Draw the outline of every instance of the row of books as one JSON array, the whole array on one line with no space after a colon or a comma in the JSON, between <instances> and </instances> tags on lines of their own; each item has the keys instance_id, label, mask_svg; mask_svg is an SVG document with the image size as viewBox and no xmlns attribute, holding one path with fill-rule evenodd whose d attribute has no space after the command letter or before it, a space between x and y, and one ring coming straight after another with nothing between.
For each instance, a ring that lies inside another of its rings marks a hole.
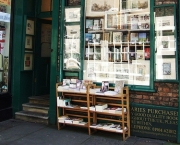
<instances>
[{"instance_id":1,"label":"row of books","mask_svg":"<svg viewBox=\"0 0 180 145\"><path fill-rule=\"evenodd\" d=\"M105 40L109 42L111 45L111 43L116 44L121 44L122 42L126 42L130 41L131 44L137 43L140 44L146 43L150 43L150 34L148 33L143 32L137 33L139 32L134 32L130 33L130 38L129 40L128 38L129 36L126 34L121 33L123 32L106 32L104 35L99 33L94 34L92 33L87 33L85 34L85 38L86 42L93 43L95 43L100 44L101 40Z\"/></svg>"},{"instance_id":2,"label":"row of books","mask_svg":"<svg viewBox=\"0 0 180 145\"><path fill-rule=\"evenodd\" d=\"M65 116L62 116L58 117L58 122L61 123L68 123L72 124L85 125L88 123L86 122L84 122L82 118L75 118L64 115Z\"/></svg>"},{"instance_id":3,"label":"row of books","mask_svg":"<svg viewBox=\"0 0 180 145\"><path fill-rule=\"evenodd\" d=\"M108 123L103 123L95 124L97 123L93 123L89 126L92 128L98 128L96 129L100 128L99 129L109 130L113 130L117 132L123 132L122 127L120 124ZM128 127L123 128L126 130L127 128Z\"/></svg>"},{"instance_id":4,"label":"row of books","mask_svg":"<svg viewBox=\"0 0 180 145\"><path fill-rule=\"evenodd\" d=\"M61 86L74 89L86 89L86 85L91 84L92 84L94 83L90 80L86 80L70 79L63 79L63 85ZM100 90L96 93L100 92L98 93L103 93L109 91L109 81L102 81ZM114 92L117 92L114 94L119 93L120 93L122 89L124 86L124 81L116 81L115 84ZM110 92L109 92L110 94L112 93Z\"/></svg>"}]
</instances>

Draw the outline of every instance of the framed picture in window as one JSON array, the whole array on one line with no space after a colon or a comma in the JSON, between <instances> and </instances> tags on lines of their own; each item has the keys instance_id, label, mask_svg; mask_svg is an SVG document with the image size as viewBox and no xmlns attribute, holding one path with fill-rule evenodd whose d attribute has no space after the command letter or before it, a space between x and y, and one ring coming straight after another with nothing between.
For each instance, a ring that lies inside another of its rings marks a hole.
<instances>
[{"instance_id":1,"label":"framed picture in window","mask_svg":"<svg viewBox=\"0 0 180 145\"><path fill-rule=\"evenodd\" d=\"M32 40L32 36L26 36L25 43L25 49L32 49L32 42L33 44Z\"/></svg>"},{"instance_id":2,"label":"framed picture in window","mask_svg":"<svg viewBox=\"0 0 180 145\"><path fill-rule=\"evenodd\" d=\"M105 12L105 29L119 29L120 27L120 15L118 15L118 11L109 11Z\"/></svg>"},{"instance_id":3,"label":"framed picture in window","mask_svg":"<svg viewBox=\"0 0 180 145\"><path fill-rule=\"evenodd\" d=\"M34 35L34 20L27 19L26 26L26 34L33 35Z\"/></svg>"},{"instance_id":4,"label":"framed picture in window","mask_svg":"<svg viewBox=\"0 0 180 145\"><path fill-rule=\"evenodd\" d=\"M168 58L156 57L156 79L160 79L175 80L176 78L176 63L175 58Z\"/></svg>"},{"instance_id":5,"label":"framed picture in window","mask_svg":"<svg viewBox=\"0 0 180 145\"><path fill-rule=\"evenodd\" d=\"M113 44L118 44L122 43L122 39L123 33L121 32L113 32Z\"/></svg>"},{"instance_id":6,"label":"framed picture in window","mask_svg":"<svg viewBox=\"0 0 180 145\"><path fill-rule=\"evenodd\" d=\"M66 37L69 38L79 39L80 37L80 25L68 25L70 26L66 26Z\"/></svg>"},{"instance_id":7,"label":"framed picture in window","mask_svg":"<svg viewBox=\"0 0 180 145\"><path fill-rule=\"evenodd\" d=\"M33 62L32 64L33 58L33 54L31 53L25 53L24 56L24 70L32 70L32 66Z\"/></svg>"},{"instance_id":8,"label":"framed picture in window","mask_svg":"<svg viewBox=\"0 0 180 145\"><path fill-rule=\"evenodd\" d=\"M86 16L104 16L105 11L109 11L110 9L115 8L119 10L119 0L86 0Z\"/></svg>"},{"instance_id":9,"label":"framed picture in window","mask_svg":"<svg viewBox=\"0 0 180 145\"><path fill-rule=\"evenodd\" d=\"M80 22L80 10L82 9L78 8L65 8L65 21L68 22Z\"/></svg>"},{"instance_id":10,"label":"framed picture in window","mask_svg":"<svg viewBox=\"0 0 180 145\"><path fill-rule=\"evenodd\" d=\"M73 6L80 5L81 4L81 0L67 0L67 5L69 6Z\"/></svg>"}]
</instances>

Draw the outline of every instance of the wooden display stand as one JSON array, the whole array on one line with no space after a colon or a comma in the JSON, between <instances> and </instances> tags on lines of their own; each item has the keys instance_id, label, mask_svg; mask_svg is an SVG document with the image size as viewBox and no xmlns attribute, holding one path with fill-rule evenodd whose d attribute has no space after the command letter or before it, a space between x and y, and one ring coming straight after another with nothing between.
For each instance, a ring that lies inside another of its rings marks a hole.
<instances>
[{"instance_id":1,"label":"wooden display stand","mask_svg":"<svg viewBox=\"0 0 180 145\"><path fill-rule=\"evenodd\" d=\"M121 94L113 95L108 94L96 93L96 89L94 84L91 84L86 86L86 90L82 90L70 89L65 88L58 83L56 84L57 96L57 121L58 131L62 127L66 125L70 125L82 127L86 127L88 130L89 135L93 133L95 131L100 130L112 132L119 133L123 135L123 140L126 140L130 135L130 123L129 96L129 91L128 87L124 87L122 92ZM58 102L59 98L62 102L63 101L71 100L71 105L68 104L64 106L59 106ZM101 104L103 107L103 104L105 104L113 110L103 110L97 111L98 106L101 110ZM119 124L120 128L121 129L119 129L108 127L108 125L112 126L112 124ZM77 120L81 118L83 121L79 123L74 123L73 119L74 120ZM115 108L122 108L119 112L112 109ZM62 109L62 115L60 115L60 109ZM60 120L64 117L67 118L64 120ZM59 97L60 92L61 94L61 100ZM108 120L108 123L98 123L101 122L107 122ZM98 125L102 124L102 126Z\"/></svg>"}]
</instances>

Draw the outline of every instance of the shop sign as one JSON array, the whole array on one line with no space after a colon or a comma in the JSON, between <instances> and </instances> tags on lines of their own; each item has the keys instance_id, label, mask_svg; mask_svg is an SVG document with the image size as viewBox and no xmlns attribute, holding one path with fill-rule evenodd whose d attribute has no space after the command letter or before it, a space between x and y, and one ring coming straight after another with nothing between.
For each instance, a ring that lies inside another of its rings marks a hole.
<instances>
[{"instance_id":1,"label":"shop sign","mask_svg":"<svg viewBox=\"0 0 180 145\"><path fill-rule=\"evenodd\" d=\"M130 111L131 127L131 135L136 136L146 137L174 141L178 140L177 139L178 119L178 108L167 107L150 105L140 104L136 104L132 103L130 107Z\"/></svg>"}]
</instances>

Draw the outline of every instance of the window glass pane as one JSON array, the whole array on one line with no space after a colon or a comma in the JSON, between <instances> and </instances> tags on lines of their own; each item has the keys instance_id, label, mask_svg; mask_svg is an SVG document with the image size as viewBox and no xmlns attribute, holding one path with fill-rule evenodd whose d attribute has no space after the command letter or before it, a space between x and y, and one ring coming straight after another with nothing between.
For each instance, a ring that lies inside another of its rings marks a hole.
<instances>
[{"instance_id":1,"label":"window glass pane","mask_svg":"<svg viewBox=\"0 0 180 145\"><path fill-rule=\"evenodd\" d=\"M10 23L11 5L11 1L9 0L0 0L0 33L0 91L2 92L6 92L8 89L8 82L9 60L9 53L10 29Z\"/></svg>"},{"instance_id":2,"label":"window glass pane","mask_svg":"<svg viewBox=\"0 0 180 145\"><path fill-rule=\"evenodd\" d=\"M119 80L124 80L125 84L136 85L140 85L149 86L150 80L150 0L134 1L136 0L114 0L110 1L102 0L98 1L94 0L86 0L86 29L85 38L86 44L85 50L84 73L84 79L90 79L97 82L106 81L113 83Z\"/></svg>"}]
</instances>

